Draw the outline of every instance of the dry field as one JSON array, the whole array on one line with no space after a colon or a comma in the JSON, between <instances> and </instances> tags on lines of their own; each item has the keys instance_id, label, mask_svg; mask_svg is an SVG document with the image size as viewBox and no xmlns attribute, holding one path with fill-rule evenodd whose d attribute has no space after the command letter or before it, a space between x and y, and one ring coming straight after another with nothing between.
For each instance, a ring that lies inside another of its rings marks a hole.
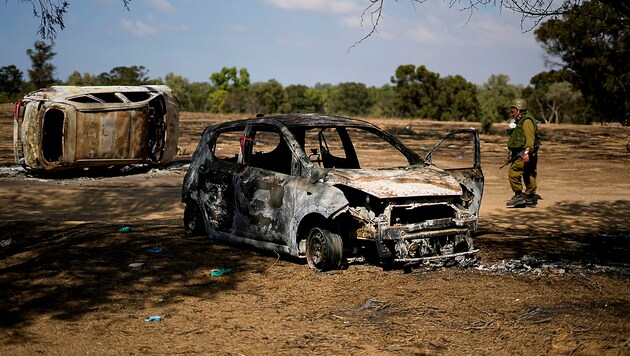
<instances>
[{"instance_id":1,"label":"dry field","mask_svg":"<svg viewBox=\"0 0 630 356\"><path fill-rule=\"evenodd\" d=\"M626 355L630 353L630 162L627 151L630 129L621 127L540 125L544 145L540 151L539 191L543 198L536 208L509 210L504 204L511 194L506 177L508 169L498 170L505 156L506 124L496 124L491 133L482 135L482 163L486 180L479 230L474 239L478 248L477 265L464 268L427 266L408 273L355 263L345 270L326 273L312 273L304 262L246 248L216 243L206 238L188 236L183 232L180 189L187 166L183 162L163 169L105 178L43 179L29 176L13 164L11 105L1 105L0 114L0 355L66 354L205 354L238 355L320 354L324 355L501 354ZM400 120L368 119L418 148L444 135L451 128L466 127L472 124ZM204 127L211 123L240 116L222 117L182 112L180 146L184 159L191 154ZM211 276L211 271L223 268L231 270L222 276ZM132 232L118 231L122 226L132 226ZM145 321L159 315L162 321Z\"/></svg>"}]
</instances>

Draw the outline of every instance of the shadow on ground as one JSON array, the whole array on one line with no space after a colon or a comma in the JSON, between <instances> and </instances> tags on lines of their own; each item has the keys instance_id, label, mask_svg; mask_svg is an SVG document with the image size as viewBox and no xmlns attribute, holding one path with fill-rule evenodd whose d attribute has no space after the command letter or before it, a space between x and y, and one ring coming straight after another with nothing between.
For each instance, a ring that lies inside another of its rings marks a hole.
<instances>
[{"instance_id":1,"label":"shadow on ground","mask_svg":"<svg viewBox=\"0 0 630 356\"><path fill-rule=\"evenodd\" d=\"M134 226L130 232L122 232L120 224L92 223L79 224L40 222L10 222L1 224L4 247L0 247L0 327L10 327L23 324L42 316L69 321L75 320L90 312L127 309L130 314L158 302L175 303L183 296L192 296L210 299L216 292L235 288L245 274L234 273L225 278L212 278L209 273L214 269L227 268L263 274L265 266L273 262L275 256L244 248L213 242L207 238L187 235L180 226L154 225L147 224ZM617 201L609 203L580 204L563 202L544 210L531 209L509 216L486 216L476 239L483 261L517 258L528 255L550 261L579 264L627 265L630 248L630 232L625 221L630 211L630 201ZM573 232L579 223L583 223L590 228L582 232ZM133 263L142 263L140 268L129 267ZM568 222L568 217L574 218L576 222ZM160 252L152 252L152 248L158 248Z\"/></svg>"},{"instance_id":2,"label":"shadow on ground","mask_svg":"<svg viewBox=\"0 0 630 356\"><path fill-rule=\"evenodd\" d=\"M0 328L22 325L42 317L70 321L80 319L84 314L100 311L127 309L131 314L157 302L173 303L183 296L195 296L207 299L212 298L216 292L232 288L238 284L243 274L231 273L225 278L211 278L211 270L228 268L234 271L245 268L251 273L265 272L258 270L274 259L248 250L212 242L207 237L188 236L181 227L167 226L133 226L130 232L118 231L125 226L91 223L87 224L12 222L0 224L4 236L2 241L5 246L0 247ZM134 268L130 265L135 263L143 266Z\"/></svg>"},{"instance_id":3,"label":"shadow on ground","mask_svg":"<svg viewBox=\"0 0 630 356\"><path fill-rule=\"evenodd\" d=\"M524 254L551 261L561 261L566 263L616 265L628 265L630 252L630 225L627 220L630 215L630 201L623 200L590 203L570 202L561 202L544 209L506 209L506 214L492 214L482 217L476 241L484 256L494 259L521 258Z\"/></svg>"}]
</instances>

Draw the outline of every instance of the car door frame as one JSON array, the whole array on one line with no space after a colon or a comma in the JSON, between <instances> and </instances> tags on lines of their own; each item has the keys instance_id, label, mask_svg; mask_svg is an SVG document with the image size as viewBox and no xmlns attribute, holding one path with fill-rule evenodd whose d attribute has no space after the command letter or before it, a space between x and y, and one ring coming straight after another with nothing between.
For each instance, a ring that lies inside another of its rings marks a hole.
<instances>
[{"instance_id":1,"label":"car door frame","mask_svg":"<svg viewBox=\"0 0 630 356\"><path fill-rule=\"evenodd\" d=\"M442 144L454 136L465 133L472 135L474 145L473 166L468 168L441 168L449 173L464 187L472 194L471 201L467 208L473 214L478 217L483 194L484 184L484 176L481 166L480 139L478 130L472 128L468 129L460 129L452 131L438 141L430 151L425 155L425 162L432 164L432 155Z\"/></svg>"},{"instance_id":2,"label":"car door frame","mask_svg":"<svg viewBox=\"0 0 630 356\"><path fill-rule=\"evenodd\" d=\"M287 136L290 132L282 130L282 128L272 124L259 122L247 124L243 133L243 139L254 139L253 145L241 145L240 162L244 165L244 169L238 171L234 178L234 216L232 234L256 241L260 241L262 244L269 243L294 249L296 248L295 243L291 237L293 212L295 211L295 203L292 197L301 177L295 171L296 153L292 147ZM261 128L277 133L291 154L291 172L288 174L260 167L250 165L246 157L250 158L254 156L253 148L255 144L256 137L251 134ZM243 148L251 150L253 152L243 152Z\"/></svg>"}]
</instances>

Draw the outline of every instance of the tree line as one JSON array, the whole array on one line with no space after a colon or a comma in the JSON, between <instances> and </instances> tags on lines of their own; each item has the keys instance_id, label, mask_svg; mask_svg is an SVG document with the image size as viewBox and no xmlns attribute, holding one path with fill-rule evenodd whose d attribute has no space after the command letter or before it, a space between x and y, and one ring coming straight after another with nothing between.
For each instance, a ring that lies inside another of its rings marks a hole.
<instances>
[{"instance_id":1,"label":"tree line","mask_svg":"<svg viewBox=\"0 0 630 356\"><path fill-rule=\"evenodd\" d=\"M484 130L509 117L509 102L516 97L524 97L530 104L530 108L540 120L546 123L575 123L582 124L614 122L630 125L630 31L624 14L617 13L615 9L598 1L581 4L581 11L573 11L542 23L535 31L536 37L548 54L550 61L554 59L558 61L553 70L542 72L532 77L528 86L513 85L506 74L493 74L483 85L475 85L459 75L443 77L422 65L407 64L398 66L391 77L391 83L380 87L367 86L361 83L349 82L336 84L296 85L284 86L274 79L264 82L251 83L247 68L225 67L209 76L209 82L190 82L185 78L174 73L167 74L165 78L149 78L147 69L142 66L118 67L97 75L75 71L64 81L53 78L55 69L51 61L54 56L53 45L38 40L27 52L33 65L28 71L29 81L24 81L22 72L13 65L0 67L0 101L14 101L26 92L51 85L121 85L166 84L172 89L180 104L180 111L247 114L262 113L317 112L353 116L420 118L443 121L480 121Z\"/></svg>"}]
</instances>

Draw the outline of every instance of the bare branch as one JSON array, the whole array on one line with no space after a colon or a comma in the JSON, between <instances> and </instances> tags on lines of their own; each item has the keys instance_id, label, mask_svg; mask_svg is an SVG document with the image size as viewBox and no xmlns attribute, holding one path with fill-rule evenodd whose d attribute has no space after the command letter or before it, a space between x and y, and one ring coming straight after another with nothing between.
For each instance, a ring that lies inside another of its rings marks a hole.
<instances>
[{"instance_id":1,"label":"bare branch","mask_svg":"<svg viewBox=\"0 0 630 356\"><path fill-rule=\"evenodd\" d=\"M65 27L64 18L68 10L70 5L67 0L18 0L19 2L26 3L30 3L34 17L40 17L40 24L37 30L37 34L43 39L47 39L53 42L57 35L57 27L62 31ZM132 0L122 0L124 8L130 11L130 4ZM5 0L6 2L10 0Z\"/></svg>"},{"instance_id":2,"label":"bare branch","mask_svg":"<svg viewBox=\"0 0 630 356\"><path fill-rule=\"evenodd\" d=\"M521 28L524 32L528 32L534 29L543 21L549 18L559 17L569 13L579 11L580 6L587 0L564 0L560 1L546 0L448 0L449 7L455 7L455 5L462 5L461 11L469 11L470 13L467 21L465 25L470 21L474 13L489 6L496 7L501 11L505 9L515 12L521 15ZM383 9L385 0L368 0L369 4L364 10L361 16L361 25L368 14L370 15L371 23L370 31L362 38L353 44L348 50L349 51L356 46L377 32L377 28L383 15ZM630 2L615 0L599 0L600 2L613 8L621 14L624 18L620 23L624 26L630 26L628 19L630 16ZM421 4L429 0L408 0L415 6L416 3ZM531 25L524 29L525 23L531 21Z\"/></svg>"},{"instance_id":3,"label":"bare branch","mask_svg":"<svg viewBox=\"0 0 630 356\"><path fill-rule=\"evenodd\" d=\"M363 22L365 17L368 12L370 12L370 17L372 25L371 30L362 38L349 47L347 51L348 52L353 48L371 36L377 31L377 27L382 16L383 4L384 0L370 0L370 5L362 12L361 19L361 27L363 27ZM376 18L373 17L376 15Z\"/></svg>"}]
</instances>

